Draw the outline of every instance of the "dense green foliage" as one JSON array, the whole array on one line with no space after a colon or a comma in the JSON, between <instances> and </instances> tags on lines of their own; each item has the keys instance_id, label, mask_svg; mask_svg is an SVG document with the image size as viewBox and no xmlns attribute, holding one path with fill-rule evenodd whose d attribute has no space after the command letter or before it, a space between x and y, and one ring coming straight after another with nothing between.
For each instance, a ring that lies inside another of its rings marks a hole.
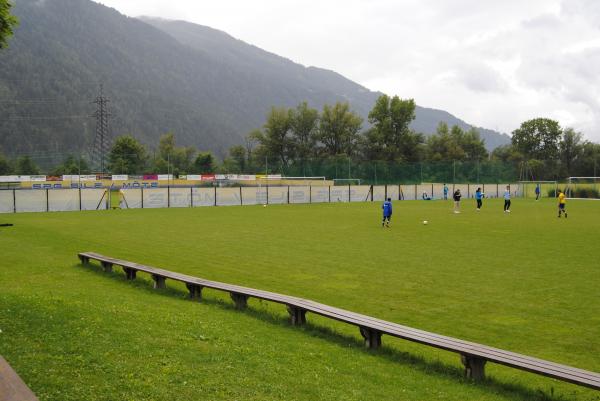
<instances>
[{"instance_id":1,"label":"dense green foliage","mask_svg":"<svg viewBox=\"0 0 600 401\"><path fill-rule=\"evenodd\" d=\"M153 146L165 132L173 132L181 145L209 150L221 159L226 157L228 148L242 143L246 132L261 125L272 104L290 107L303 102L320 110L324 105L346 100L364 120L378 95L336 73L313 67L308 68L245 43L217 30L180 21L142 20L125 17L114 10L88 0L19 0L12 9L21 21L7 49L0 52L0 149L11 157L32 152L59 153L48 164L59 164L68 153L81 154L91 148L95 131L94 106L91 102L97 95L100 83L104 83L105 93L109 100L111 134L115 137L130 133L147 146ZM441 120L468 130L468 125L445 112L417 107L413 130L432 134ZM483 130L482 134L488 147L509 142L507 136Z\"/></svg>"},{"instance_id":2,"label":"dense green foliage","mask_svg":"<svg viewBox=\"0 0 600 401\"><path fill-rule=\"evenodd\" d=\"M5 48L8 43L8 39L13 33L13 28L17 25L18 21L15 16L11 15L10 10L12 5L10 0L0 0L0 49Z\"/></svg>"},{"instance_id":3,"label":"dense green foliage","mask_svg":"<svg viewBox=\"0 0 600 401\"><path fill-rule=\"evenodd\" d=\"M556 202L516 200L511 215L503 214L501 200L485 200L483 210L476 214L473 200L464 200L462 215L451 214L451 202L395 202L391 229L381 229L379 203L146 210L3 215L2 220L16 225L1 229L0 251L5 268L0 269L0 351L43 401L188 400L481 400L559 400L590 401L597 399L597 392L490 363L486 368L491 380L478 386L463 379L458 355L384 336L382 351L368 352L362 347L357 328L308 314L309 326L303 329L289 327L284 306L251 300L249 312L235 311L227 295L204 289L204 302L188 302L184 286L168 281L166 291L153 291L148 276L141 273L135 283L126 282L120 270L110 275L78 265L77 251L89 250L202 277L299 296L415 327L600 372L600 333L597 261L600 250L596 245L600 219L596 202L568 202L569 219L556 219Z\"/></svg>"}]
</instances>

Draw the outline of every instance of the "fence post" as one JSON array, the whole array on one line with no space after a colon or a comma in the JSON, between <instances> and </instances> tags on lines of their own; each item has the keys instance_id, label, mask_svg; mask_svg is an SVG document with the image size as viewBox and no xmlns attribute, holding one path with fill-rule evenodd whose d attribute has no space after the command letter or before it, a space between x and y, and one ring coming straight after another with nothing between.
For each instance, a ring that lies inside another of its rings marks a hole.
<instances>
[{"instance_id":1,"label":"fence post","mask_svg":"<svg viewBox=\"0 0 600 401\"><path fill-rule=\"evenodd\" d=\"M348 201L350 204L351 200L351 186L349 183L348 188Z\"/></svg>"},{"instance_id":2,"label":"fence post","mask_svg":"<svg viewBox=\"0 0 600 401\"><path fill-rule=\"evenodd\" d=\"M144 194L143 187L144 186L140 187L141 193L141 207L143 210L144 206Z\"/></svg>"},{"instance_id":3,"label":"fence post","mask_svg":"<svg viewBox=\"0 0 600 401\"><path fill-rule=\"evenodd\" d=\"M331 203L331 186L328 186L329 193L328 196L328 202Z\"/></svg>"},{"instance_id":4,"label":"fence post","mask_svg":"<svg viewBox=\"0 0 600 401\"><path fill-rule=\"evenodd\" d=\"M190 207L192 208L194 207L193 202L193 188L194 187L190 186Z\"/></svg>"},{"instance_id":5,"label":"fence post","mask_svg":"<svg viewBox=\"0 0 600 401\"><path fill-rule=\"evenodd\" d=\"M13 189L13 210L15 214L17 212L16 201L16 189Z\"/></svg>"},{"instance_id":6,"label":"fence post","mask_svg":"<svg viewBox=\"0 0 600 401\"><path fill-rule=\"evenodd\" d=\"M214 186L214 206L217 206L217 188L218 187Z\"/></svg>"},{"instance_id":7,"label":"fence post","mask_svg":"<svg viewBox=\"0 0 600 401\"><path fill-rule=\"evenodd\" d=\"M289 205L290 201L290 187L288 184L287 198L287 202Z\"/></svg>"},{"instance_id":8,"label":"fence post","mask_svg":"<svg viewBox=\"0 0 600 401\"><path fill-rule=\"evenodd\" d=\"M309 185L309 204L312 204L312 185Z\"/></svg>"},{"instance_id":9,"label":"fence post","mask_svg":"<svg viewBox=\"0 0 600 401\"><path fill-rule=\"evenodd\" d=\"M168 185L167 190L168 199L167 200L167 207L170 208L170 185Z\"/></svg>"},{"instance_id":10,"label":"fence post","mask_svg":"<svg viewBox=\"0 0 600 401\"><path fill-rule=\"evenodd\" d=\"M373 195L374 190L374 186L372 184L371 187L371 202L373 202L374 198L374 193Z\"/></svg>"},{"instance_id":11,"label":"fence post","mask_svg":"<svg viewBox=\"0 0 600 401\"><path fill-rule=\"evenodd\" d=\"M81 212L82 208L82 201L81 192L81 188L78 189L79 195L79 209Z\"/></svg>"},{"instance_id":12,"label":"fence post","mask_svg":"<svg viewBox=\"0 0 600 401\"><path fill-rule=\"evenodd\" d=\"M385 188L384 201L387 201L388 195L388 186L386 183Z\"/></svg>"},{"instance_id":13,"label":"fence post","mask_svg":"<svg viewBox=\"0 0 600 401\"><path fill-rule=\"evenodd\" d=\"M46 189L46 211L49 212L49 191L50 190Z\"/></svg>"},{"instance_id":14,"label":"fence post","mask_svg":"<svg viewBox=\"0 0 600 401\"><path fill-rule=\"evenodd\" d=\"M398 184L398 191L399 195L398 196L398 200L403 200L404 197L403 196L401 185L402 184Z\"/></svg>"},{"instance_id":15,"label":"fence post","mask_svg":"<svg viewBox=\"0 0 600 401\"><path fill-rule=\"evenodd\" d=\"M244 205L243 204L242 192L242 188L240 185L239 189L240 201L240 206Z\"/></svg>"},{"instance_id":16,"label":"fence post","mask_svg":"<svg viewBox=\"0 0 600 401\"><path fill-rule=\"evenodd\" d=\"M434 186L432 182L431 187L431 198L433 201L434 197Z\"/></svg>"},{"instance_id":17,"label":"fence post","mask_svg":"<svg viewBox=\"0 0 600 401\"><path fill-rule=\"evenodd\" d=\"M417 184L415 184L414 187L414 193L415 195L414 200L417 200L418 199L417 192Z\"/></svg>"}]
</instances>

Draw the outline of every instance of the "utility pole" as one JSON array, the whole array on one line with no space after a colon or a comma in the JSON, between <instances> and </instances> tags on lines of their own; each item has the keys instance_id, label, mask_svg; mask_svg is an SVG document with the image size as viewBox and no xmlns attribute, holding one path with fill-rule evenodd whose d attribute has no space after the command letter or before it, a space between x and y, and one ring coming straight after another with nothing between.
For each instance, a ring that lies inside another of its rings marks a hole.
<instances>
[{"instance_id":1,"label":"utility pole","mask_svg":"<svg viewBox=\"0 0 600 401\"><path fill-rule=\"evenodd\" d=\"M106 157L110 148L109 121L110 114L108 110L108 98L104 97L103 92L103 86L101 83L100 88L99 96L92 102L98 106L93 116L96 120L96 130L92 152L92 160L96 167L99 167L101 175L105 173L106 163Z\"/></svg>"}]
</instances>

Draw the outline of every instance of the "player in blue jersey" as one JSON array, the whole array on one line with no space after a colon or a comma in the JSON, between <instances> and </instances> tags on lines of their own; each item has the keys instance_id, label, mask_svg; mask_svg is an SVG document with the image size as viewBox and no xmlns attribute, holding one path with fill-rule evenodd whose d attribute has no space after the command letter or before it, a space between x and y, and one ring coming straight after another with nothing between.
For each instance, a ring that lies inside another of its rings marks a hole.
<instances>
[{"instance_id":1,"label":"player in blue jersey","mask_svg":"<svg viewBox=\"0 0 600 401\"><path fill-rule=\"evenodd\" d=\"M475 193L475 198L477 203L477 207L476 210L479 211L481 210L482 204L482 200L484 196L483 192L482 192L480 187L478 187Z\"/></svg>"},{"instance_id":2,"label":"player in blue jersey","mask_svg":"<svg viewBox=\"0 0 600 401\"><path fill-rule=\"evenodd\" d=\"M392 215L392 205L391 198L389 198L383 203L382 207L383 211L383 216L382 227L389 227L390 220Z\"/></svg>"}]
</instances>

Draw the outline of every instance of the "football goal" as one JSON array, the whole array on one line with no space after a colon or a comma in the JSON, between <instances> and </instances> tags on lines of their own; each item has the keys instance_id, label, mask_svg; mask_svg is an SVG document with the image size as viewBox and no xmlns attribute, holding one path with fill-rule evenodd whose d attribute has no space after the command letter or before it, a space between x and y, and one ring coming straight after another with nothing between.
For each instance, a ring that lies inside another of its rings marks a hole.
<instances>
[{"instance_id":1,"label":"football goal","mask_svg":"<svg viewBox=\"0 0 600 401\"><path fill-rule=\"evenodd\" d=\"M545 197L556 197L556 193L558 189L558 181L518 181L520 192L524 198L532 198L539 199Z\"/></svg>"},{"instance_id":2,"label":"football goal","mask_svg":"<svg viewBox=\"0 0 600 401\"><path fill-rule=\"evenodd\" d=\"M600 177L569 177L567 180L567 184L565 190L567 197L571 199L600 199Z\"/></svg>"}]
</instances>

